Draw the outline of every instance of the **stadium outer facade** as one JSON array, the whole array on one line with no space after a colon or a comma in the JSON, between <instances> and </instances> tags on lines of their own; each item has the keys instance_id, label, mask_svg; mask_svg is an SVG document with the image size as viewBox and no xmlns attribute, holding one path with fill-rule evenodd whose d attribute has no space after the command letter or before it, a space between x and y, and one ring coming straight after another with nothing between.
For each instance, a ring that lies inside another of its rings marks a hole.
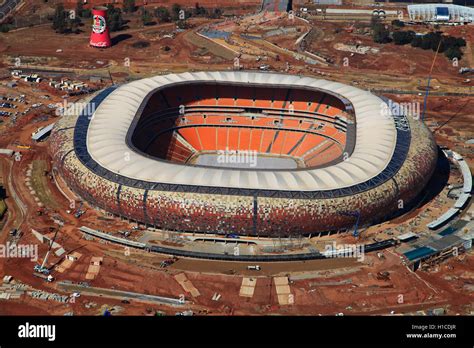
<instances>
[{"instance_id":1,"label":"stadium outer facade","mask_svg":"<svg viewBox=\"0 0 474 348\"><path fill-rule=\"evenodd\" d=\"M400 212L401 205L406 207L423 189L433 173L437 159L437 148L431 133L420 120L400 114L381 115L382 104L388 102L368 92L340 83L297 76L256 72L201 72L166 75L140 80L119 87L104 90L87 101L97 107L93 116L86 106L80 115L64 116L57 122L51 138L51 152L56 169L75 192L91 204L119 216L148 225L170 230L211 233L268 236L296 236L352 228L355 221L354 214L360 214L360 224L366 225L378 222ZM303 87L345 98L353 108L356 124L356 138L354 147L349 158L326 167L291 170L248 170L213 168L183 165L153 159L132 148L127 141L135 120L143 111L147 99L151 94L170 86L185 83L221 83L230 85L283 86L290 88Z\"/></svg>"}]
</instances>

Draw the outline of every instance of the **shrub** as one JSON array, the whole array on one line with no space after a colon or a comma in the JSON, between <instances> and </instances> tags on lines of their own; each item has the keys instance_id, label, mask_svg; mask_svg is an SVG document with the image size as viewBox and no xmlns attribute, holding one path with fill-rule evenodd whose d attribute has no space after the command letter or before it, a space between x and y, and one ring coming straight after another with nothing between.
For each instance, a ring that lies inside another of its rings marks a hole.
<instances>
[{"instance_id":1,"label":"shrub","mask_svg":"<svg viewBox=\"0 0 474 348\"><path fill-rule=\"evenodd\" d=\"M411 43L414 39L416 34L412 31L397 31L393 33L393 40L396 45L405 45Z\"/></svg>"},{"instance_id":2,"label":"shrub","mask_svg":"<svg viewBox=\"0 0 474 348\"><path fill-rule=\"evenodd\" d=\"M400 27L404 27L406 25L403 22L397 19L394 20L390 23L394 26Z\"/></svg>"},{"instance_id":3,"label":"shrub","mask_svg":"<svg viewBox=\"0 0 474 348\"><path fill-rule=\"evenodd\" d=\"M454 58L461 59L463 54L462 53L459 47L455 46L454 46L447 49L444 54L448 59L453 60Z\"/></svg>"},{"instance_id":4,"label":"shrub","mask_svg":"<svg viewBox=\"0 0 474 348\"><path fill-rule=\"evenodd\" d=\"M134 43L131 46L134 48L145 48L150 46L150 43L147 41L138 41Z\"/></svg>"}]
</instances>

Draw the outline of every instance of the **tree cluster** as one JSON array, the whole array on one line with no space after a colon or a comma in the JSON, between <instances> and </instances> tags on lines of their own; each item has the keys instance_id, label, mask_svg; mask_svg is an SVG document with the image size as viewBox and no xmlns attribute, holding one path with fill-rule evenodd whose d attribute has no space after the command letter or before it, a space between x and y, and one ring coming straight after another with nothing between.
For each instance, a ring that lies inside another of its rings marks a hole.
<instances>
[{"instance_id":1,"label":"tree cluster","mask_svg":"<svg viewBox=\"0 0 474 348\"><path fill-rule=\"evenodd\" d=\"M122 29L125 24L125 22L122 16L122 12L120 8L115 8L112 4L108 4L110 5L107 5L107 20L110 32L114 32L122 30Z\"/></svg>"},{"instance_id":2,"label":"tree cluster","mask_svg":"<svg viewBox=\"0 0 474 348\"><path fill-rule=\"evenodd\" d=\"M413 31L397 31L392 33L393 42L397 45L404 45L409 44L415 39L416 35L417 34Z\"/></svg>"},{"instance_id":3,"label":"tree cluster","mask_svg":"<svg viewBox=\"0 0 474 348\"><path fill-rule=\"evenodd\" d=\"M137 6L136 5L135 0L124 0L123 7L124 12L128 13L132 13L136 11L137 10Z\"/></svg>"},{"instance_id":4,"label":"tree cluster","mask_svg":"<svg viewBox=\"0 0 474 348\"><path fill-rule=\"evenodd\" d=\"M417 35L413 32L395 32L393 36L395 43L402 45L410 43L412 47L418 47L427 50L437 51L439 46L439 52L444 53L447 58L451 60L454 58L461 59L463 54L460 48L465 46L466 42L463 38L459 38L451 36L443 36L441 32L431 32L422 36L421 35ZM407 42L408 37L412 37L411 41ZM405 38L405 40L400 40L401 36ZM396 35L396 33L401 33Z\"/></svg>"},{"instance_id":5,"label":"tree cluster","mask_svg":"<svg viewBox=\"0 0 474 348\"><path fill-rule=\"evenodd\" d=\"M387 43L392 41L396 45L404 45L411 44L412 47L418 47L425 50L432 50L436 52L439 48L439 53L444 53L447 58L451 60L454 58L461 59L463 54L462 50L460 49L466 45L465 39L448 36L443 36L441 31L430 32L424 35L418 35L412 30L407 31L399 30L395 31L391 34L388 26L384 25L378 17L372 17L371 26L374 42L379 43ZM392 22L392 26L402 27L401 22L397 20Z\"/></svg>"},{"instance_id":6,"label":"tree cluster","mask_svg":"<svg viewBox=\"0 0 474 348\"><path fill-rule=\"evenodd\" d=\"M149 10L148 10L144 7L142 7L141 10L141 16L143 25L147 26L148 25L156 24L157 23L153 22L153 17Z\"/></svg>"},{"instance_id":7,"label":"tree cluster","mask_svg":"<svg viewBox=\"0 0 474 348\"><path fill-rule=\"evenodd\" d=\"M373 16L371 22L371 29L373 34L373 38L374 42L383 44L391 41L390 36L390 32L387 26L383 23L382 22L379 17L375 16Z\"/></svg>"},{"instance_id":8,"label":"tree cluster","mask_svg":"<svg viewBox=\"0 0 474 348\"><path fill-rule=\"evenodd\" d=\"M55 8L55 12L52 19L52 28L58 33L62 34L74 32L76 33L80 32L78 28L81 23L80 19L75 12L66 11L63 4L59 3Z\"/></svg>"},{"instance_id":9,"label":"tree cluster","mask_svg":"<svg viewBox=\"0 0 474 348\"><path fill-rule=\"evenodd\" d=\"M170 11L165 7L159 7L155 9L154 13L155 17L159 20L159 22L163 23L167 22L171 22L171 18Z\"/></svg>"},{"instance_id":10,"label":"tree cluster","mask_svg":"<svg viewBox=\"0 0 474 348\"><path fill-rule=\"evenodd\" d=\"M8 24L0 24L0 31L1 33L5 33L9 32L9 31L11 28L12 27Z\"/></svg>"},{"instance_id":11,"label":"tree cluster","mask_svg":"<svg viewBox=\"0 0 474 348\"><path fill-rule=\"evenodd\" d=\"M89 9L84 9L84 5L83 1L79 0L78 0L76 6L76 15L82 18L91 18L92 16L92 11Z\"/></svg>"}]
</instances>

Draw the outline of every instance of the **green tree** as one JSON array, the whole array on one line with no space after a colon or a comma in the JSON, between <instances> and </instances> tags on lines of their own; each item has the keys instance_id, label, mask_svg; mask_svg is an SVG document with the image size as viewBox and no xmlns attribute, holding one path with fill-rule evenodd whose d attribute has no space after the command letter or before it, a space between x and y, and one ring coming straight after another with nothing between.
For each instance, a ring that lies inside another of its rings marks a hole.
<instances>
[{"instance_id":1,"label":"green tree","mask_svg":"<svg viewBox=\"0 0 474 348\"><path fill-rule=\"evenodd\" d=\"M145 26L150 25L152 24L153 18L149 11L144 7L142 7L142 14L141 16L143 25Z\"/></svg>"},{"instance_id":2,"label":"green tree","mask_svg":"<svg viewBox=\"0 0 474 348\"><path fill-rule=\"evenodd\" d=\"M55 7L55 12L53 17L53 21L52 28L58 33L65 33L67 29L67 22L66 17L67 19L67 14L62 3L60 3Z\"/></svg>"},{"instance_id":3,"label":"green tree","mask_svg":"<svg viewBox=\"0 0 474 348\"><path fill-rule=\"evenodd\" d=\"M464 38L456 38L456 43L454 44L458 47L464 47L466 46L466 42Z\"/></svg>"},{"instance_id":4,"label":"green tree","mask_svg":"<svg viewBox=\"0 0 474 348\"><path fill-rule=\"evenodd\" d=\"M124 0L124 2L123 6L124 12L131 13L135 12L137 8L136 5L135 0Z\"/></svg>"},{"instance_id":5,"label":"green tree","mask_svg":"<svg viewBox=\"0 0 474 348\"><path fill-rule=\"evenodd\" d=\"M5 33L9 32L10 29L10 25L6 24L0 24L0 32Z\"/></svg>"},{"instance_id":6,"label":"green tree","mask_svg":"<svg viewBox=\"0 0 474 348\"><path fill-rule=\"evenodd\" d=\"M80 17L84 16L83 15L84 7L83 1L82 0L78 0L76 4L76 15Z\"/></svg>"},{"instance_id":7,"label":"green tree","mask_svg":"<svg viewBox=\"0 0 474 348\"><path fill-rule=\"evenodd\" d=\"M415 37L415 32L411 31L395 31L392 36L393 38L393 42L397 45L405 45L411 43Z\"/></svg>"},{"instance_id":8,"label":"green tree","mask_svg":"<svg viewBox=\"0 0 474 348\"><path fill-rule=\"evenodd\" d=\"M171 17L173 21L178 21L180 18L181 6L178 4L173 4L171 10Z\"/></svg>"},{"instance_id":9,"label":"green tree","mask_svg":"<svg viewBox=\"0 0 474 348\"><path fill-rule=\"evenodd\" d=\"M92 11L89 9L84 9L82 12L82 18L92 18Z\"/></svg>"},{"instance_id":10,"label":"green tree","mask_svg":"<svg viewBox=\"0 0 474 348\"><path fill-rule=\"evenodd\" d=\"M414 47L421 47L422 43L423 40L421 36L416 36L415 34L415 36L411 42L411 46Z\"/></svg>"},{"instance_id":11,"label":"green tree","mask_svg":"<svg viewBox=\"0 0 474 348\"><path fill-rule=\"evenodd\" d=\"M397 19L394 20L390 23L394 26L400 27L404 27L405 26L404 22L401 21Z\"/></svg>"},{"instance_id":12,"label":"green tree","mask_svg":"<svg viewBox=\"0 0 474 348\"><path fill-rule=\"evenodd\" d=\"M154 13L155 17L160 21L158 22L170 22L171 20L171 18L169 10L165 7L159 7L157 8L156 8Z\"/></svg>"},{"instance_id":13,"label":"green tree","mask_svg":"<svg viewBox=\"0 0 474 348\"><path fill-rule=\"evenodd\" d=\"M373 35L373 38L374 42L379 43L386 43L390 42L390 32L386 26L382 23L379 17L375 16L373 16L371 20L371 27Z\"/></svg>"},{"instance_id":14,"label":"green tree","mask_svg":"<svg viewBox=\"0 0 474 348\"><path fill-rule=\"evenodd\" d=\"M200 6L198 2L197 3L196 1L195 6L193 13L194 16L206 16L208 12L205 7Z\"/></svg>"},{"instance_id":15,"label":"green tree","mask_svg":"<svg viewBox=\"0 0 474 348\"><path fill-rule=\"evenodd\" d=\"M373 33L373 38L374 42L379 43L386 43L390 42L390 33L388 29L382 24L378 24L380 25L375 26Z\"/></svg>"},{"instance_id":16,"label":"green tree","mask_svg":"<svg viewBox=\"0 0 474 348\"><path fill-rule=\"evenodd\" d=\"M431 35L431 48L435 53L438 49L438 46L441 52L441 47L440 43L442 39L442 36L440 32L436 32L434 33L430 33Z\"/></svg>"},{"instance_id":17,"label":"green tree","mask_svg":"<svg viewBox=\"0 0 474 348\"><path fill-rule=\"evenodd\" d=\"M222 10L219 8L214 8L212 12L211 13L210 11L209 18L213 19L217 19L221 17L222 15Z\"/></svg>"},{"instance_id":18,"label":"green tree","mask_svg":"<svg viewBox=\"0 0 474 348\"><path fill-rule=\"evenodd\" d=\"M122 11L118 8L116 8L111 4L106 7L108 8L107 13L108 22L110 31L114 32L118 31L122 29L124 25L124 21L122 15Z\"/></svg>"},{"instance_id":19,"label":"green tree","mask_svg":"<svg viewBox=\"0 0 474 348\"><path fill-rule=\"evenodd\" d=\"M77 34L80 33L80 29L79 28L81 24L82 23L80 18L76 16L75 18L69 18L67 22L68 28L67 30L69 31Z\"/></svg>"},{"instance_id":20,"label":"green tree","mask_svg":"<svg viewBox=\"0 0 474 348\"><path fill-rule=\"evenodd\" d=\"M420 47L425 50L431 49L432 41L432 37L427 34L422 37L422 41Z\"/></svg>"},{"instance_id":21,"label":"green tree","mask_svg":"<svg viewBox=\"0 0 474 348\"><path fill-rule=\"evenodd\" d=\"M454 58L461 59L463 54L459 47L455 46L447 49L444 54L448 59L453 60Z\"/></svg>"}]
</instances>

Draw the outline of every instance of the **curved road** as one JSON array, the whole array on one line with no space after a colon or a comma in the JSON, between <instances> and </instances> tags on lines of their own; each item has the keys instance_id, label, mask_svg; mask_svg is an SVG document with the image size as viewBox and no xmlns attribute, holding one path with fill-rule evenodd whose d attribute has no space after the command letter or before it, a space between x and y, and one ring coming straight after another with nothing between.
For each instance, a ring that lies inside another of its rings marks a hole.
<instances>
[{"instance_id":1,"label":"curved road","mask_svg":"<svg viewBox=\"0 0 474 348\"><path fill-rule=\"evenodd\" d=\"M8 188L8 195L12 197L15 202L15 204L18 208L18 215L15 220L10 223L14 224L13 228L19 228L24 222L27 215L27 206L23 202L15 190L13 182L13 167L14 163L10 160L6 160L2 159L6 163L9 170L8 173L8 178L6 181Z\"/></svg>"}]
</instances>

